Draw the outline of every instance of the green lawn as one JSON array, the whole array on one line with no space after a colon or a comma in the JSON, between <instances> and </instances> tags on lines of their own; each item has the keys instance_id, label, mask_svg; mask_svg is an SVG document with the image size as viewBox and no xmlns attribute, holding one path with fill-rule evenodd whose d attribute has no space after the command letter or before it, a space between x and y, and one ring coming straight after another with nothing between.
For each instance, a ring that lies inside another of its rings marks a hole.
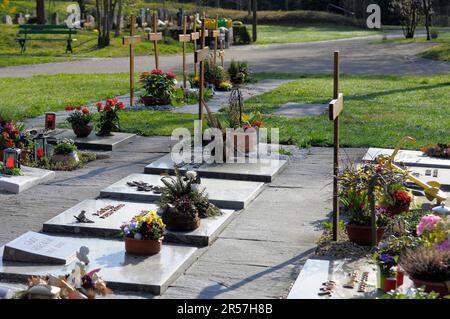
<instances>
[{"instance_id":1,"label":"green lawn","mask_svg":"<svg viewBox=\"0 0 450 319\"><path fill-rule=\"evenodd\" d=\"M450 122L450 95L450 78L446 75L424 76L347 76L343 75L341 85L345 98L345 110L342 116L341 133L341 142L343 146L354 147L376 146L381 147L393 147L402 136L409 135L417 138L417 144L409 147L416 148L432 143L448 142ZM38 76L27 78L0 78L0 97L3 102L0 106L0 117L12 117L16 120L39 115L46 111L63 109L67 105L78 105L103 99L128 92L128 74L92 74L90 75L60 75ZM325 75L312 76L288 75L257 75L258 78L273 77L297 78L294 82L286 84L272 91L252 98L246 102L246 111L259 110L269 114L285 103L290 102L327 104L332 95L332 78ZM267 128L279 127L281 143L294 144L302 146L329 146L332 142L332 125L327 116L292 119L281 118L269 115L263 122ZM174 128L181 127L192 129L195 115L172 113L157 111L140 111L120 113L123 131L137 133L143 135L170 135Z\"/></svg>"},{"instance_id":2,"label":"green lawn","mask_svg":"<svg viewBox=\"0 0 450 319\"><path fill-rule=\"evenodd\" d=\"M342 26L327 24L322 25L306 26L296 26L264 25L258 26L258 37L257 44L285 43L306 42L340 39L373 35L380 34L379 32L370 30L348 26ZM251 33L251 26L248 27Z\"/></svg>"}]
</instances>

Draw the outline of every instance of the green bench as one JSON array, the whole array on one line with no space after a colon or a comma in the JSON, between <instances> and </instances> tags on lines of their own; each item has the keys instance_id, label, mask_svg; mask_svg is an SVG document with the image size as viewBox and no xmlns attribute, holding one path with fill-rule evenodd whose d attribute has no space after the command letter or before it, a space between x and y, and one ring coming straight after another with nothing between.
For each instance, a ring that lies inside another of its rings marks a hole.
<instances>
[{"instance_id":1,"label":"green bench","mask_svg":"<svg viewBox=\"0 0 450 319\"><path fill-rule=\"evenodd\" d=\"M21 53L24 53L26 49L26 45L27 41L41 40L42 41L66 41L67 44L65 53L73 53L72 46L72 42L78 40L72 37L77 34L77 30L68 28L66 25L19 25L19 38L17 39L21 47ZM29 37L34 35L67 35L63 38L37 37Z\"/></svg>"}]
</instances>

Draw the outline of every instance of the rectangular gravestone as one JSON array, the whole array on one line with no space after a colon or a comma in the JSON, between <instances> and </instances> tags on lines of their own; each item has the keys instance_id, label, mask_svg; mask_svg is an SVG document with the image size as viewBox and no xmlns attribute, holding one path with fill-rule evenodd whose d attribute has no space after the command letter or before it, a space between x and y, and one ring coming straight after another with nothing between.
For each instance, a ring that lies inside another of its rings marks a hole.
<instances>
[{"instance_id":1,"label":"rectangular gravestone","mask_svg":"<svg viewBox=\"0 0 450 319\"><path fill-rule=\"evenodd\" d=\"M408 166L428 167L433 168L446 168L450 169L450 159L435 158L424 155L422 151L400 150L395 158L395 163L402 163ZM369 149L362 159L365 161L372 161L379 155L392 155L394 149L369 148Z\"/></svg>"},{"instance_id":2,"label":"rectangular gravestone","mask_svg":"<svg viewBox=\"0 0 450 319\"><path fill-rule=\"evenodd\" d=\"M47 140L52 144L56 144L58 140L66 139L70 139L74 141L77 146L82 149L96 150L103 151L111 151L123 145L130 143L136 136L136 134L123 133L117 132L113 132L111 136L98 136L94 131L86 138L80 138L75 135L72 130L59 130L59 129L52 133L50 138Z\"/></svg>"},{"instance_id":3,"label":"rectangular gravestone","mask_svg":"<svg viewBox=\"0 0 450 319\"><path fill-rule=\"evenodd\" d=\"M68 244L64 239L58 238L30 231L8 243L4 247L3 260L30 263L59 264L65 265L70 262L75 258L75 254L77 249L76 245Z\"/></svg>"},{"instance_id":4,"label":"rectangular gravestone","mask_svg":"<svg viewBox=\"0 0 450 319\"><path fill-rule=\"evenodd\" d=\"M145 210L153 211L157 212L158 208L155 204L139 203L106 199L101 199L97 200L86 200L67 210L43 224L43 232L73 234L96 237L116 237L120 236L120 226ZM199 229L187 232L174 232L168 230L164 238L164 242L168 242L183 243L198 246L208 246L214 241L225 227L230 223L234 216L234 211L228 210L224 210L222 215L215 217L202 219ZM125 206L106 218L101 218L93 214L98 210L109 205L116 206L120 204L125 204ZM86 213L86 217L95 223L78 223L73 215L78 215L83 209Z\"/></svg>"},{"instance_id":5,"label":"rectangular gravestone","mask_svg":"<svg viewBox=\"0 0 450 319\"><path fill-rule=\"evenodd\" d=\"M201 178L201 184L205 189L211 203L221 208L238 210L246 208L250 202L251 202L257 197L264 187L264 183L256 182L242 181L238 183L232 180L227 180L207 178ZM164 186L161 180L162 176L150 174L132 174L104 189L100 193L100 197L105 198L110 198L133 201L142 201L149 202L159 200L162 195L152 192L138 191L136 187L127 186L127 182L140 181L147 183L151 185Z\"/></svg>"},{"instance_id":6,"label":"rectangular gravestone","mask_svg":"<svg viewBox=\"0 0 450 319\"><path fill-rule=\"evenodd\" d=\"M4 175L0 174L0 192L4 192L16 194L20 193L34 186L47 182L55 177L55 172L47 170L22 166L23 176L14 176Z\"/></svg>"},{"instance_id":7,"label":"rectangular gravestone","mask_svg":"<svg viewBox=\"0 0 450 319\"><path fill-rule=\"evenodd\" d=\"M164 292L170 284L192 264L198 257L198 248L169 244L163 244L161 252L151 256L138 256L125 253L124 242L120 240L111 240L81 237L53 236L58 240L72 246L87 246L90 251L88 256L90 260L89 269L101 268L99 274L112 290L146 292L158 295ZM35 263L26 264L22 263L2 260L0 264L0 280L5 280L24 283L32 275L45 275L52 274L57 276L69 274L74 267L75 261L67 265L50 265ZM0 247L0 255L4 255L4 248Z\"/></svg>"},{"instance_id":8,"label":"rectangular gravestone","mask_svg":"<svg viewBox=\"0 0 450 319\"><path fill-rule=\"evenodd\" d=\"M271 160L266 159L264 160L259 160L255 163L248 162L244 163L217 163L209 164L205 163L201 164L187 164L178 168L180 172L185 172L190 170L194 170L202 177L235 180L245 181L264 182L270 183L285 167L288 162L284 160L270 159ZM174 164L171 157L171 154L168 154L146 166L144 172L147 174L159 174L163 173L174 174Z\"/></svg>"},{"instance_id":9,"label":"rectangular gravestone","mask_svg":"<svg viewBox=\"0 0 450 319\"><path fill-rule=\"evenodd\" d=\"M436 181L442 184L440 188L444 191L450 191L450 169L441 168L421 167L414 167L410 166L406 168L410 171L412 175L427 183L432 181Z\"/></svg>"}]
</instances>

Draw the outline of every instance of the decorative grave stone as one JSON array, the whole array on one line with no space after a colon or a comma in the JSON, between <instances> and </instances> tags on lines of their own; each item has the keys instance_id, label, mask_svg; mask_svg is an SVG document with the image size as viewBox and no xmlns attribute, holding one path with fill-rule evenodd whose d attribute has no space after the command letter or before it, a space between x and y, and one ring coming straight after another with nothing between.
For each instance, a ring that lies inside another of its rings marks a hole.
<instances>
[{"instance_id":1,"label":"decorative grave stone","mask_svg":"<svg viewBox=\"0 0 450 319\"><path fill-rule=\"evenodd\" d=\"M64 265L69 263L74 259L76 251L76 245L66 243L62 238L58 238L30 231L16 239L8 243L4 247L2 259L6 261L13 261L31 263L58 264Z\"/></svg>"},{"instance_id":2,"label":"decorative grave stone","mask_svg":"<svg viewBox=\"0 0 450 319\"><path fill-rule=\"evenodd\" d=\"M22 166L21 165L22 175L18 176L0 175L0 191L16 194L20 193L34 186L47 182L55 177L55 172L47 170Z\"/></svg>"},{"instance_id":3,"label":"decorative grave stone","mask_svg":"<svg viewBox=\"0 0 450 319\"><path fill-rule=\"evenodd\" d=\"M162 294L174 280L188 268L198 257L198 249L194 247L168 244L163 245L161 253L151 256L138 256L125 253L123 240L109 240L83 237L51 236L57 242L62 242L69 247L78 247L85 246L89 248L90 269L101 268L101 277L112 290L148 292L157 295ZM66 275L69 270L74 268L72 264L62 266L38 263L22 263L7 261L2 259L0 266L0 279L15 282L25 282L31 275L40 275L44 276L51 274L58 276ZM0 250L0 256L5 255L3 246ZM22 241L25 235L16 239Z\"/></svg>"},{"instance_id":4,"label":"decorative grave stone","mask_svg":"<svg viewBox=\"0 0 450 319\"><path fill-rule=\"evenodd\" d=\"M6 16L3 16L2 21L2 23L9 25L12 25L13 23L12 17L8 15L4 15Z\"/></svg>"},{"instance_id":5,"label":"decorative grave stone","mask_svg":"<svg viewBox=\"0 0 450 319\"><path fill-rule=\"evenodd\" d=\"M426 167L433 168L445 168L450 169L450 159L438 158L430 157L425 155L420 151L404 150L400 150L395 157L395 163L401 163L408 166ZM374 161L377 156L382 155L386 155L390 156L394 153L394 149L370 148L363 157L363 161Z\"/></svg>"},{"instance_id":6,"label":"decorative grave stone","mask_svg":"<svg viewBox=\"0 0 450 319\"><path fill-rule=\"evenodd\" d=\"M243 181L239 183L231 180L227 180L207 178L202 178L201 187L204 187L211 203L219 207L226 209L243 209L252 201L257 197L262 190L264 184L260 182ZM152 190L146 191L139 190L135 187L128 184L137 182L159 187L164 186L161 180L161 175L143 174L132 174L102 190L100 196L104 198L112 198L124 200L133 200L149 202L157 200L161 197L160 192L156 192Z\"/></svg>"},{"instance_id":7,"label":"decorative grave stone","mask_svg":"<svg viewBox=\"0 0 450 319\"><path fill-rule=\"evenodd\" d=\"M67 210L43 224L43 231L49 233L74 234L85 236L102 237L120 237L120 226L125 222L140 214L143 211L152 211L157 212L158 208L157 204L151 204L139 202L120 201L109 199L101 199L97 200L86 200ZM175 232L168 230L164 238L164 242L172 242L198 246L208 246L215 240L223 229L231 222L234 217L234 211L230 210L222 210L222 215L214 217L202 219L200 227L193 231L187 232ZM114 214L106 218L101 218L95 214L104 207L111 206L116 207L122 204L124 206ZM80 212L84 212L84 216L90 220L90 224L78 221L78 216Z\"/></svg>"}]
</instances>

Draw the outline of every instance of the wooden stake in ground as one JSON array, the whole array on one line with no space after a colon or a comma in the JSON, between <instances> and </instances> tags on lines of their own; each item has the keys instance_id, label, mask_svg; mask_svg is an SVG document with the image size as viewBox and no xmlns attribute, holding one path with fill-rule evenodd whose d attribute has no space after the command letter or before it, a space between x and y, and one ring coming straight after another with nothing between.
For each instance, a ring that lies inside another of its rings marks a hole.
<instances>
[{"instance_id":1,"label":"wooden stake in ground","mask_svg":"<svg viewBox=\"0 0 450 319\"><path fill-rule=\"evenodd\" d=\"M221 64L222 68L225 68L225 51L223 47L223 41L220 41L220 47L219 56L221 60Z\"/></svg>"},{"instance_id":2,"label":"wooden stake in ground","mask_svg":"<svg viewBox=\"0 0 450 319\"><path fill-rule=\"evenodd\" d=\"M210 52L209 47L205 47L206 27L205 19L203 16L202 21L202 28L200 45L200 49L195 52L195 63L199 63L200 67L199 74L200 79L199 84L199 120L202 121L203 119L203 106L204 100L203 102L204 92L204 61L209 58Z\"/></svg>"},{"instance_id":3,"label":"wooden stake in ground","mask_svg":"<svg viewBox=\"0 0 450 319\"><path fill-rule=\"evenodd\" d=\"M197 20L195 16L194 15L193 20L194 20L193 31L190 36L191 36L191 41L193 42L194 46L194 52L198 51L197 50L197 41L200 37L200 33L198 32L197 31ZM198 75L198 65L195 61L194 66L194 77L197 77Z\"/></svg>"},{"instance_id":4,"label":"wooden stake in ground","mask_svg":"<svg viewBox=\"0 0 450 319\"><path fill-rule=\"evenodd\" d=\"M334 122L334 151L333 172L334 176L333 187L333 240L336 241L338 240L339 212L339 191L338 187L339 167L339 117L344 107L343 93L339 93L339 51L334 51L334 90L333 99L329 105L329 116L330 120Z\"/></svg>"},{"instance_id":5,"label":"wooden stake in ground","mask_svg":"<svg viewBox=\"0 0 450 319\"><path fill-rule=\"evenodd\" d=\"M156 12L154 12L153 15L153 32L149 33L148 40L153 41L154 45L155 64L155 68L159 70L159 58L158 41L160 41L164 38L161 32L158 32L158 17Z\"/></svg>"},{"instance_id":6,"label":"wooden stake in ground","mask_svg":"<svg viewBox=\"0 0 450 319\"><path fill-rule=\"evenodd\" d=\"M136 19L134 15L131 15L130 28L130 36L124 36L123 39L123 45L129 45L130 49L130 106L134 106L134 49L135 45L141 42L141 36L139 35L135 35L135 31Z\"/></svg>"},{"instance_id":7,"label":"wooden stake in ground","mask_svg":"<svg viewBox=\"0 0 450 319\"><path fill-rule=\"evenodd\" d=\"M179 41L182 42L183 54L182 52L183 62L183 85L185 89L187 86L187 78L186 59L186 43L190 41L191 40L191 36L187 33L187 16L184 16L184 25L183 34L179 35Z\"/></svg>"},{"instance_id":8,"label":"wooden stake in ground","mask_svg":"<svg viewBox=\"0 0 450 319\"><path fill-rule=\"evenodd\" d=\"M220 31L218 28L218 16L216 19L216 29L212 30L212 32L211 36L213 37L214 41L214 54L213 63L215 67L217 64L217 59L218 43L218 39L220 36Z\"/></svg>"}]
</instances>

